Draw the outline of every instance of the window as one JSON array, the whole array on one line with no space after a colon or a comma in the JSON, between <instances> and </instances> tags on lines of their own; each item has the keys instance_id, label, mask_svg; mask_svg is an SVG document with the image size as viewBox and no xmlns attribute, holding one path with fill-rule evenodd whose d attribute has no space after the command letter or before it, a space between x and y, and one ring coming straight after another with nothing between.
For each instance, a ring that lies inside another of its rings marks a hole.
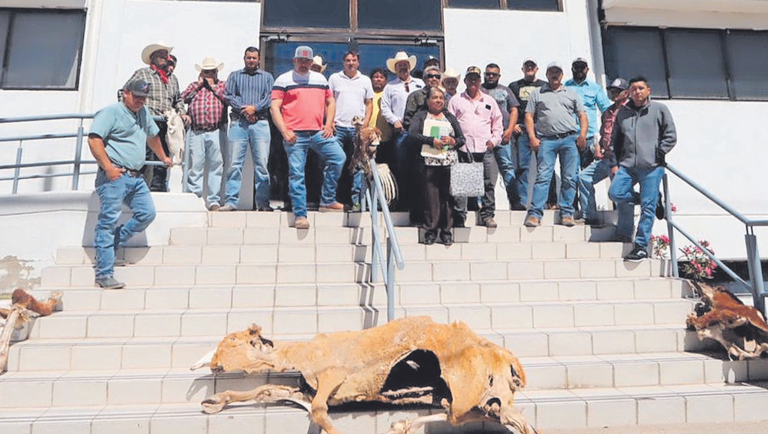
<instances>
[{"instance_id":1,"label":"window","mask_svg":"<svg viewBox=\"0 0 768 434\"><path fill-rule=\"evenodd\" d=\"M441 4L440 0L357 0L359 13L359 28L382 29L442 30Z\"/></svg>"},{"instance_id":2,"label":"window","mask_svg":"<svg viewBox=\"0 0 768 434\"><path fill-rule=\"evenodd\" d=\"M766 80L766 71L768 71L768 32L731 31L726 38L726 46L727 60L730 67L730 73L733 93L737 99L760 100L768 100L768 80Z\"/></svg>"},{"instance_id":3,"label":"window","mask_svg":"<svg viewBox=\"0 0 768 434\"><path fill-rule=\"evenodd\" d=\"M628 79L636 75L642 75L648 78L656 96L670 98L752 100L768 100L768 77L764 73L768 65L768 32L689 29L665 29L624 26L615 26L603 31L604 57L608 78L620 76Z\"/></svg>"},{"instance_id":4,"label":"window","mask_svg":"<svg viewBox=\"0 0 768 434\"><path fill-rule=\"evenodd\" d=\"M449 0L448 6L452 8L463 8L486 9L499 9L500 5L499 0Z\"/></svg>"},{"instance_id":5,"label":"window","mask_svg":"<svg viewBox=\"0 0 768 434\"><path fill-rule=\"evenodd\" d=\"M79 68L81 59L86 15L84 11L66 11L12 10L0 10L0 53L4 62L0 79L0 88L9 89L47 89L76 90L78 85Z\"/></svg>"},{"instance_id":6,"label":"window","mask_svg":"<svg viewBox=\"0 0 768 434\"><path fill-rule=\"evenodd\" d=\"M264 25L276 27L317 27L346 28L350 26L349 16L349 0L273 0L264 2Z\"/></svg>"},{"instance_id":7,"label":"window","mask_svg":"<svg viewBox=\"0 0 768 434\"><path fill-rule=\"evenodd\" d=\"M549 11L559 11L560 7L559 0L507 0L507 9L522 10Z\"/></svg>"}]
</instances>

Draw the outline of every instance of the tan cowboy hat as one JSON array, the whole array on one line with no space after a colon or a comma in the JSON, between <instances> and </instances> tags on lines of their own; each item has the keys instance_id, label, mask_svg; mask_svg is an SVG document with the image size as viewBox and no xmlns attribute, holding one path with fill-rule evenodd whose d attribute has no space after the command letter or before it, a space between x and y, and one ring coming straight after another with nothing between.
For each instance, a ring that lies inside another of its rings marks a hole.
<instances>
[{"instance_id":1,"label":"tan cowboy hat","mask_svg":"<svg viewBox=\"0 0 768 434\"><path fill-rule=\"evenodd\" d=\"M323 64L323 57L319 55L313 57L313 64L320 66L321 70L320 72L324 72L327 68L327 64Z\"/></svg>"},{"instance_id":2,"label":"tan cowboy hat","mask_svg":"<svg viewBox=\"0 0 768 434\"><path fill-rule=\"evenodd\" d=\"M195 64L195 69L199 72L206 70L214 70L220 71L224 68L224 63L218 63L214 58L210 57L205 57L200 64Z\"/></svg>"},{"instance_id":3,"label":"tan cowboy hat","mask_svg":"<svg viewBox=\"0 0 768 434\"><path fill-rule=\"evenodd\" d=\"M387 67L392 73L396 73L395 65L399 62L404 61L408 61L410 65L409 71L411 71L415 68L417 60L415 55L408 56L406 52L402 51L396 54L394 58L387 59Z\"/></svg>"},{"instance_id":4,"label":"tan cowboy hat","mask_svg":"<svg viewBox=\"0 0 768 434\"><path fill-rule=\"evenodd\" d=\"M153 53L159 50L166 50L170 53L173 49L173 47L166 44L161 41L147 45L142 51L141 56L142 61L146 64L149 65L151 62L150 58Z\"/></svg>"},{"instance_id":5,"label":"tan cowboy hat","mask_svg":"<svg viewBox=\"0 0 768 434\"><path fill-rule=\"evenodd\" d=\"M459 80L461 75L461 74L457 72L454 68L446 68L442 75L442 79L444 80L453 78Z\"/></svg>"}]
</instances>

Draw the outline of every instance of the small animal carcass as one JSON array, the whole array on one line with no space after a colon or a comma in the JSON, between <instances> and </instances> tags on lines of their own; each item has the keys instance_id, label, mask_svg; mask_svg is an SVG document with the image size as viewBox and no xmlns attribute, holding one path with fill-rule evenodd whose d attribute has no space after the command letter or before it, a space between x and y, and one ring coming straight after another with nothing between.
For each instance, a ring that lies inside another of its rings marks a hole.
<instances>
[{"instance_id":1,"label":"small animal carcass","mask_svg":"<svg viewBox=\"0 0 768 434\"><path fill-rule=\"evenodd\" d=\"M376 402L399 405L425 404L443 407L446 412L393 424L391 434L413 433L425 423L448 420L454 426L476 421L492 421L523 434L538 433L514 405L514 393L526 385L523 367L512 353L477 335L465 323L439 324L426 317L412 317L397 320L368 330L318 334L312 341L284 343L274 342L262 336L260 327L253 325L247 330L230 334L223 339L216 350L191 369L209 366L214 373L240 371L247 373L298 371L303 379L297 387L266 384L248 392L225 391L212 396L201 403L206 414L220 412L230 403L254 400L261 403L291 401L300 404L309 412L311 420L328 434L340 434L333 426L327 412L329 407L351 402Z\"/></svg>"}]
</instances>

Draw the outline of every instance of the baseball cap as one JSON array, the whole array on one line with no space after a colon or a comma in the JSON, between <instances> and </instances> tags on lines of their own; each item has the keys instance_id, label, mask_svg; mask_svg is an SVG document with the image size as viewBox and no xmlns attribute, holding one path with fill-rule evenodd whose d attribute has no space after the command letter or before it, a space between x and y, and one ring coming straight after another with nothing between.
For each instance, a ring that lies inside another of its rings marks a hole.
<instances>
[{"instance_id":1,"label":"baseball cap","mask_svg":"<svg viewBox=\"0 0 768 434\"><path fill-rule=\"evenodd\" d=\"M536 59L531 57L529 57L524 60L523 65L524 65L527 63L532 63L537 66L538 65Z\"/></svg>"},{"instance_id":2,"label":"baseball cap","mask_svg":"<svg viewBox=\"0 0 768 434\"><path fill-rule=\"evenodd\" d=\"M145 81L140 79L136 79L126 84L124 90L131 92L134 96L143 97L148 96L150 84Z\"/></svg>"},{"instance_id":3,"label":"baseball cap","mask_svg":"<svg viewBox=\"0 0 768 434\"><path fill-rule=\"evenodd\" d=\"M588 65L588 61L585 58L581 57L577 57L572 63L572 65L574 65L578 63L582 63L586 65Z\"/></svg>"},{"instance_id":4,"label":"baseball cap","mask_svg":"<svg viewBox=\"0 0 768 434\"><path fill-rule=\"evenodd\" d=\"M465 77L467 77L471 74L476 74L479 76L483 75L482 74L482 72L480 68L476 66L471 66L469 67L468 67L465 73Z\"/></svg>"},{"instance_id":5,"label":"baseball cap","mask_svg":"<svg viewBox=\"0 0 768 434\"><path fill-rule=\"evenodd\" d=\"M548 64L546 69L547 71L552 68L557 68L561 70L562 73L563 69L563 68L559 61L553 61Z\"/></svg>"},{"instance_id":6,"label":"baseball cap","mask_svg":"<svg viewBox=\"0 0 768 434\"><path fill-rule=\"evenodd\" d=\"M628 81L624 79L619 77L619 78L614 79L609 86L606 87L609 89L614 88L622 90L627 90L629 86L628 85Z\"/></svg>"},{"instance_id":7,"label":"baseball cap","mask_svg":"<svg viewBox=\"0 0 768 434\"><path fill-rule=\"evenodd\" d=\"M424 60L423 65L433 64L439 66L440 64L440 60L438 57L431 55L430 55Z\"/></svg>"},{"instance_id":8,"label":"baseball cap","mask_svg":"<svg viewBox=\"0 0 768 434\"><path fill-rule=\"evenodd\" d=\"M311 47L305 46L298 46L295 51L295 53L294 58L307 59L312 60L314 57L313 50Z\"/></svg>"}]
</instances>

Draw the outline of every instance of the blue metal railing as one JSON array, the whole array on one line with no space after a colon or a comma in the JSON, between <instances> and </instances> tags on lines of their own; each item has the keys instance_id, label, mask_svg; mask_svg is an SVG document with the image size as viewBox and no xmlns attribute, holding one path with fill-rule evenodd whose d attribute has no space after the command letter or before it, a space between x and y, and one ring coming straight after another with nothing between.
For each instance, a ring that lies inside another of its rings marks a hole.
<instances>
[{"instance_id":1,"label":"blue metal railing","mask_svg":"<svg viewBox=\"0 0 768 434\"><path fill-rule=\"evenodd\" d=\"M663 179L663 184L665 203L664 203L668 234L670 241L670 253L672 272L675 277L679 277L679 273L676 254L675 231L679 232L699 249L733 279L748 288L752 295L755 308L765 315L765 299L767 295L764 288L761 263L754 228L761 226L768 226L768 220L756 220L748 218L738 211L734 209L719 198L672 166L667 165ZM749 273L749 283L744 280L702 245L690 234L673 221L672 211L667 172L672 173L688 185L744 224L746 229L745 240Z\"/></svg>"},{"instance_id":2,"label":"blue metal railing","mask_svg":"<svg viewBox=\"0 0 768 434\"><path fill-rule=\"evenodd\" d=\"M395 266L402 271L404 267L404 262L390 212L386 200L380 175L376 166L375 160L371 158L370 163L373 181L369 189L369 211L371 215L372 237L371 283L379 281L379 267L384 282L387 294L387 321L395 320ZM386 244L387 249L386 259L381 250L381 237L379 225L379 207L381 209L387 233Z\"/></svg>"},{"instance_id":3,"label":"blue metal railing","mask_svg":"<svg viewBox=\"0 0 768 434\"><path fill-rule=\"evenodd\" d=\"M77 131L73 133L55 133L4 137L0 137L0 143L7 142L19 142L16 154L15 164L0 165L0 170L14 170L13 176L0 177L0 181L13 181L12 194L18 194L19 180L72 176L72 190L79 190L80 175L96 174L96 171L82 172L82 165L96 165L96 160L82 160L83 142L88 133L83 126L85 120L94 118L94 114L70 114L63 114L9 118L0 118L0 124L46 121L65 120L75 119L79 121ZM73 160L64 160L28 163L22 163L23 155L23 146L25 141L53 139L61 139L64 138L76 138L75 153ZM62 166L70 165L74 167L71 172L21 175L21 169L39 167ZM187 192L187 174L186 165L189 149L185 145L185 153L182 163L184 192ZM158 161L145 161L145 165L154 166L159 166L164 164ZM165 120L159 116L153 116L156 121Z\"/></svg>"}]
</instances>

